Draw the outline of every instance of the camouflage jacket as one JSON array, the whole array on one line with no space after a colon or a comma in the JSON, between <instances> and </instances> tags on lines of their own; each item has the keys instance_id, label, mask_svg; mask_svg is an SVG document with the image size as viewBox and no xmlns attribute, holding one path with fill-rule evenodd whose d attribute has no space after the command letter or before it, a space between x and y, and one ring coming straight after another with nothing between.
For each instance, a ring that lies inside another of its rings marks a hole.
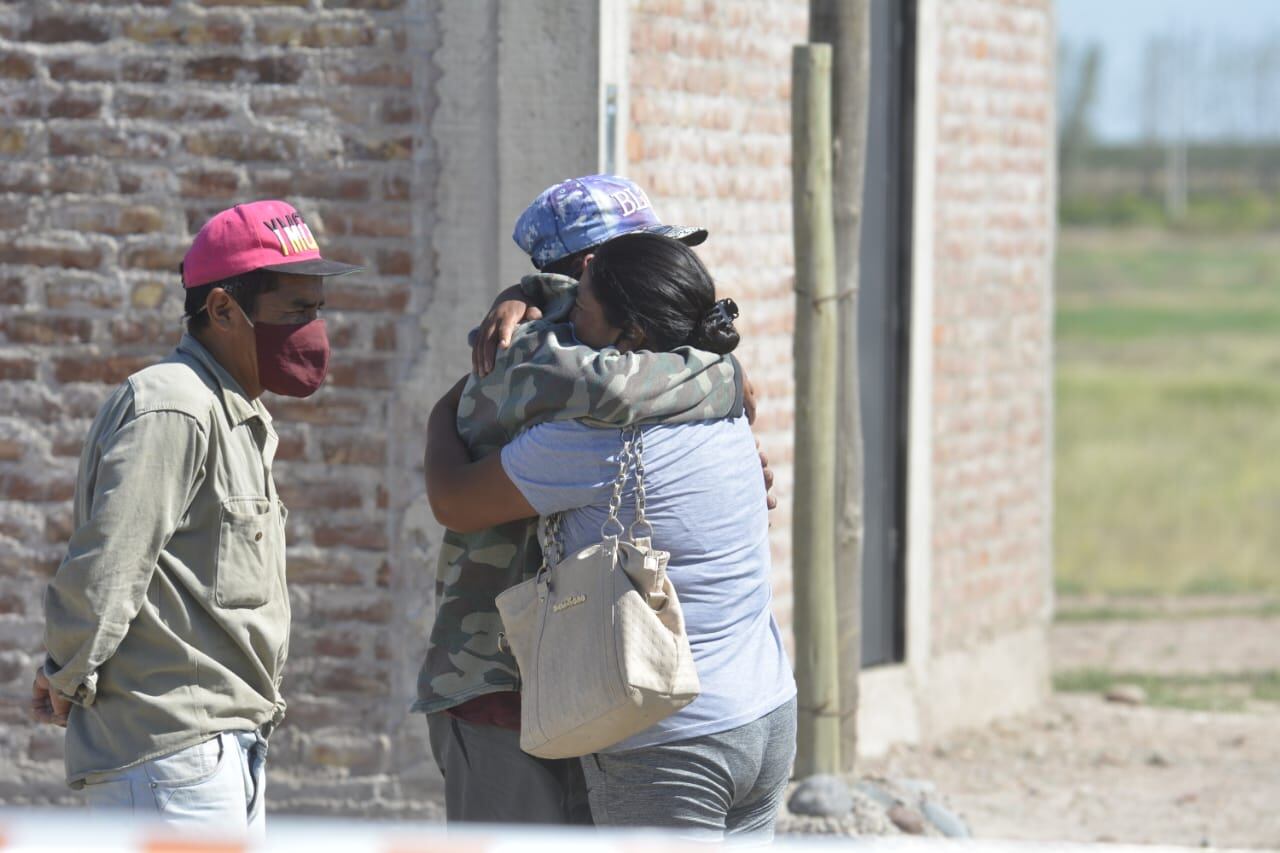
<instances>
[{"instance_id":1,"label":"camouflage jacket","mask_svg":"<svg viewBox=\"0 0 1280 853\"><path fill-rule=\"evenodd\" d=\"M472 375L465 386L458 412L458 432L475 460L496 452L525 428L547 421L577 419L594 426L613 427L653 421L684 422L738 415L742 410L742 374L735 360L686 347L668 353L600 351L578 344L567 321L576 293L576 281L561 276L531 275L521 282L524 292L546 306L543 319L518 327L508 348L498 352L494 371L483 379ZM535 574L541 562L536 520L520 520L466 535L446 530L437 569L435 620L413 710L438 712L485 694L520 689L515 659L497 647L502 624L494 602L497 594Z\"/></svg>"}]
</instances>

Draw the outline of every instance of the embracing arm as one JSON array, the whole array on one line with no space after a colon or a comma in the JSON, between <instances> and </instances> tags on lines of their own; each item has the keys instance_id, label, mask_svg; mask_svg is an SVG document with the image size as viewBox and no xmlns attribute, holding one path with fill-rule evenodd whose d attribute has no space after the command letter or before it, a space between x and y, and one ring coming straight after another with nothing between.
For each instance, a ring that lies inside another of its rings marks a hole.
<instances>
[{"instance_id":1,"label":"embracing arm","mask_svg":"<svg viewBox=\"0 0 1280 853\"><path fill-rule=\"evenodd\" d=\"M436 520L448 529L461 533L473 532L518 519L534 517L538 514L513 483L503 468L500 454L494 453L474 463L457 432L456 423L458 403L466 377L437 402L429 417L425 464L428 499Z\"/></svg>"}]
</instances>

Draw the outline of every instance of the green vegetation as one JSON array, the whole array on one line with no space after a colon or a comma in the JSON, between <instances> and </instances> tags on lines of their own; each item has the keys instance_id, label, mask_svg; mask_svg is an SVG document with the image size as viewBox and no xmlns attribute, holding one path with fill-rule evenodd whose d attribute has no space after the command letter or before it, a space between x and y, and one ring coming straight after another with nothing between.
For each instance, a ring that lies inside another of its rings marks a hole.
<instances>
[{"instance_id":1,"label":"green vegetation","mask_svg":"<svg viewBox=\"0 0 1280 853\"><path fill-rule=\"evenodd\" d=\"M1186 233L1226 234L1235 232L1268 230L1280 227L1280 199L1274 195L1255 191L1190 195L1185 213L1177 219L1170 218L1165 209L1163 200L1154 194L1134 191L1120 191L1104 194L1092 192L1064 195L1059 204L1059 219L1064 226L1133 227L1165 227Z\"/></svg>"},{"instance_id":2,"label":"green vegetation","mask_svg":"<svg viewBox=\"0 0 1280 853\"><path fill-rule=\"evenodd\" d=\"M1055 554L1058 588L1063 593L1146 594L1280 592L1280 326L1280 240L1266 236L1224 237L1132 231L1090 232L1067 229L1060 236L1057 277L1056 473Z\"/></svg>"},{"instance_id":3,"label":"green vegetation","mask_svg":"<svg viewBox=\"0 0 1280 853\"><path fill-rule=\"evenodd\" d=\"M1280 702L1280 671L1266 671L1197 675L1161 675L1134 673L1116 673L1095 669L1087 669L1056 674L1054 678L1054 690L1069 692L1090 692L1103 693L1118 684L1136 684L1146 692L1148 705L1214 711L1241 711L1251 702Z\"/></svg>"},{"instance_id":4,"label":"green vegetation","mask_svg":"<svg viewBox=\"0 0 1280 853\"><path fill-rule=\"evenodd\" d=\"M1127 606L1123 604L1107 604L1099 606L1060 606L1053 615L1056 623L1072 623L1114 621L1188 620L1233 617L1270 618L1280 617L1280 601L1265 600L1243 606L1206 606L1172 610L1149 606Z\"/></svg>"}]
</instances>

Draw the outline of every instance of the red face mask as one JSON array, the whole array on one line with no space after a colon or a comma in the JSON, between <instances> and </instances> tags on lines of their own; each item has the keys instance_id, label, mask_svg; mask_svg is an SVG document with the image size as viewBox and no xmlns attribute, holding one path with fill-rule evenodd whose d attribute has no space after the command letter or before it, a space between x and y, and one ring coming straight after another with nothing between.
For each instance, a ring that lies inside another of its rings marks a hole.
<instances>
[{"instance_id":1,"label":"red face mask","mask_svg":"<svg viewBox=\"0 0 1280 853\"><path fill-rule=\"evenodd\" d=\"M261 322L254 324L259 380L263 388L280 395L303 398L310 396L320 387L326 375L330 349L324 320L316 319L300 325L272 325Z\"/></svg>"}]
</instances>

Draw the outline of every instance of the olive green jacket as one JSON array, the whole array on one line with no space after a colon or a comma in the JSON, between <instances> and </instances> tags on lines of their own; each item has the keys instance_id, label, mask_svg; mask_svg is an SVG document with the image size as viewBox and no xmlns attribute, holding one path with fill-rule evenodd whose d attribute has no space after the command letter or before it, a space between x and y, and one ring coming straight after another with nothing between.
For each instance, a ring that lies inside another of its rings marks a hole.
<instances>
[{"instance_id":1,"label":"olive green jacket","mask_svg":"<svg viewBox=\"0 0 1280 853\"><path fill-rule=\"evenodd\" d=\"M134 374L111 395L95 418L82 453L74 502L74 531L65 558L45 592L47 672L54 690L73 701L66 733L66 780L77 787L87 774L121 769L199 742L223 731L252 729L278 722L286 709L279 687L288 645L290 609L285 577L285 513L270 472L278 439L262 402L252 401L200 343L187 335L167 360Z\"/></svg>"}]
</instances>

